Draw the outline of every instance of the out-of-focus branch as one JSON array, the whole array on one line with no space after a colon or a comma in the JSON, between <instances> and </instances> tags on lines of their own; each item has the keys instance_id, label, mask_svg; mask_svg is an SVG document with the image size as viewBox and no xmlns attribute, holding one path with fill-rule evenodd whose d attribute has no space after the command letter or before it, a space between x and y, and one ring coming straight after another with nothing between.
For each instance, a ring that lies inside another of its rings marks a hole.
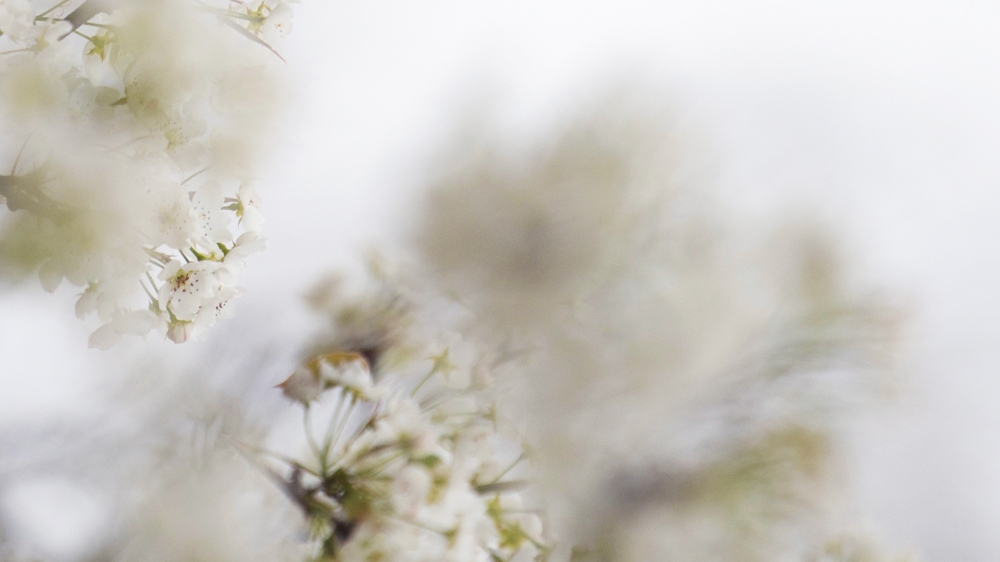
<instances>
[{"instance_id":1,"label":"out-of-focus branch","mask_svg":"<svg viewBox=\"0 0 1000 562\"><path fill-rule=\"evenodd\" d=\"M253 42L258 44L266 48L279 58L282 62L286 62L284 58L269 44L265 41L259 38L245 28L222 15L218 16L222 23Z\"/></svg>"},{"instance_id":2,"label":"out-of-focus branch","mask_svg":"<svg viewBox=\"0 0 1000 562\"><path fill-rule=\"evenodd\" d=\"M41 178L38 171L20 176L0 176L0 196L3 196L10 211L24 210L36 216L57 220L66 216L66 210L43 193L39 186Z\"/></svg>"},{"instance_id":3,"label":"out-of-focus branch","mask_svg":"<svg viewBox=\"0 0 1000 562\"><path fill-rule=\"evenodd\" d=\"M72 25L72 29L61 37L60 39L64 38L94 17L101 13L108 13L117 7L121 4L121 0L87 0L66 16L65 20Z\"/></svg>"}]
</instances>

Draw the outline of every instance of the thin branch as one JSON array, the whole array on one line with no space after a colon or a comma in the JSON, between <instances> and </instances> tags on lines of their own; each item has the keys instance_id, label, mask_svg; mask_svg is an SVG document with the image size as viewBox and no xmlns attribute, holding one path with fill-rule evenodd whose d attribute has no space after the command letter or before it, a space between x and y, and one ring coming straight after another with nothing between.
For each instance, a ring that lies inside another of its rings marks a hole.
<instances>
[{"instance_id":1,"label":"thin branch","mask_svg":"<svg viewBox=\"0 0 1000 562\"><path fill-rule=\"evenodd\" d=\"M77 29L82 25L87 24L89 20L101 13L108 13L117 8L121 0L87 0L63 19L72 25L71 30L59 38L61 40Z\"/></svg>"},{"instance_id":2,"label":"thin branch","mask_svg":"<svg viewBox=\"0 0 1000 562\"><path fill-rule=\"evenodd\" d=\"M181 185L183 185L205 172L211 169L213 165L209 165L204 168L196 172L187 178L181 181Z\"/></svg>"},{"instance_id":3,"label":"thin branch","mask_svg":"<svg viewBox=\"0 0 1000 562\"><path fill-rule=\"evenodd\" d=\"M47 10L38 15L35 19L43 18L50 13L63 6L71 0L62 0Z\"/></svg>"},{"instance_id":4,"label":"thin branch","mask_svg":"<svg viewBox=\"0 0 1000 562\"><path fill-rule=\"evenodd\" d=\"M253 42L263 46L269 50L283 62L286 62L284 58L271 46L266 42L256 36L240 25L224 16L220 15L219 18L224 24L236 31Z\"/></svg>"}]
</instances>

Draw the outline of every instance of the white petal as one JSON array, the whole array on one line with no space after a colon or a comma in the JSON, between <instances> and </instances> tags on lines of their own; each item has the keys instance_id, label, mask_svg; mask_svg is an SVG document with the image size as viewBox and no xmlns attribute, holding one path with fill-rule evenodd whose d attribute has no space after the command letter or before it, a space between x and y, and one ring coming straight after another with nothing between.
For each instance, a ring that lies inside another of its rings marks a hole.
<instances>
[{"instance_id":1,"label":"white petal","mask_svg":"<svg viewBox=\"0 0 1000 562\"><path fill-rule=\"evenodd\" d=\"M97 307L98 294L95 286L84 291L79 297L75 306L75 311L77 318L81 319L91 312L93 312Z\"/></svg>"},{"instance_id":2,"label":"white petal","mask_svg":"<svg viewBox=\"0 0 1000 562\"><path fill-rule=\"evenodd\" d=\"M56 290L61 283L63 276L62 272L57 269L54 260L51 259L43 263L39 271L39 278L45 291L52 293Z\"/></svg>"},{"instance_id":3,"label":"white petal","mask_svg":"<svg viewBox=\"0 0 1000 562\"><path fill-rule=\"evenodd\" d=\"M119 342L121 338L121 334L117 331L111 322L102 326L96 330L89 336L88 343L89 348L94 348L102 350L108 350Z\"/></svg>"},{"instance_id":4,"label":"white petal","mask_svg":"<svg viewBox=\"0 0 1000 562\"><path fill-rule=\"evenodd\" d=\"M249 232L259 232L262 228L264 220L263 215L256 208L247 206L243 210L243 214L240 221L241 226Z\"/></svg>"},{"instance_id":5,"label":"white petal","mask_svg":"<svg viewBox=\"0 0 1000 562\"><path fill-rule=\"evenodd\" d=\"M178 322L169 328L167 335L168 338L175 343L180 344L189 340L193 334L195 327L193 323L189 322Z\"/></svg>"},{"instance_id":6,"label":"white petal","mask_svg":"<svg viewBox=\"0 0 1000 562\"><path fill-rule=\"evenodd\" d=\"M137 311L130 311L120 316L115 320L115 325L120 333L131 335L144 336L154 329L157 320L156 316L147 310L141 310Z\"/></svg>"},{"instance_id":7,"label":"white petal","mask_svg":"<svg viewBox=\"0 0 1000 562\"><path fill-rule=\"evenodd\" d=\"M288 4L282 3L274 7L269 13L267 17L268 23L275 24L283 23L289 21L293 15L293 10Z\"/></svg>"}]
</instances>

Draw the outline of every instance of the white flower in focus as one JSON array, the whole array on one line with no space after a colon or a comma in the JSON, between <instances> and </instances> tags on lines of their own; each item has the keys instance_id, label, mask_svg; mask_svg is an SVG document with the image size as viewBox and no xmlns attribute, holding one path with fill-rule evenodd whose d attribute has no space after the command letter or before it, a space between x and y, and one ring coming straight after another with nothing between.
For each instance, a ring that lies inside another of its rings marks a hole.
<instances>
[{"instance_id":1,"label":"white flower in focus","mask_svg":"<svg viewBox=\"0 0 1000 562\"><path fill-rule=\"evenodd\" d=\"M248 232L260 232L263 221L263 217L260 212L260 200L251 182L243 182L240 187L238 195L236 200L230 208L235 211L239 220L239 224Z\"/></svg>"},{"instance_id":2,"label":"white flower in focus","mask_svg":"<svg viewBox=\"0 0 1000 562\"><path fill-rule=\"evenodd\" d=\"M227 316L229 312L228 304L233 299L242 295L246 291L241 287L236 287L232 280L224 281L229 274L228 267L219 267L215 273L218 287L214 295L204 301L197 317L196 324L199 331L210 328L219 320Z\"/></svg>"},{"instance_id":3,"label":"white flower in focus","mask_svg":"<svg viewBox=\"0 0 1000 562\"><path fill-rule=\"evenodd\" d=\"M236 240L232 248L228 251L223 259L223 264L230 265L240 266L247 257L253 254L263 251L266 247L266 239L259 236L257 232L250 231L243 234Z\"/></svg>"},{"instance_id":4,"label":"white flower in focus","mask_svg":"<svg viewBox=\"0 0 1000 562\"><path fill-rule=\"evenodd\" d=\"M177 321L168 327L167 336L168 339L177 344L183 343L187 341L194 335L195 329L195 325L193 322L183 321Z\"/></svg>"},{"instance_id":5,"label":"white flower in focus","mask_svg":"<svg viewBox=\"0 0 1000 562\"><path fill-rule=\"evenodd\" d=\"M167 311L180 320L191 321L195 319L205 302L215 296L219 289L215 271L221 265L212 261L201 261L185 264L175 260L169 263L160 274L160 279L166 282L160 288L158 303L162 311Z\"/></svg>"}]
</instances>

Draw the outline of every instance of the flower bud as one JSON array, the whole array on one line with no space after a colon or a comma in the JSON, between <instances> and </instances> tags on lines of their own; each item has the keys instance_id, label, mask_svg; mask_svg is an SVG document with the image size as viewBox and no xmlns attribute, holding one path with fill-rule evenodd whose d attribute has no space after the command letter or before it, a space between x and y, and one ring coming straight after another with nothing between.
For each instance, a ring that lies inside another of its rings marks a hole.
<instances>
[{"instance_id":1,"label":"flower bud","mask_svg":"<svg viewBox=\"0 0 1000 562\"><path fill-rule=\"evenodd\" d=\"M178 344L186 342L193 335L194 329L194 324L190 322L178 321L171 325L167 333L168 339Z\"/></svg>"}]
</instances>

